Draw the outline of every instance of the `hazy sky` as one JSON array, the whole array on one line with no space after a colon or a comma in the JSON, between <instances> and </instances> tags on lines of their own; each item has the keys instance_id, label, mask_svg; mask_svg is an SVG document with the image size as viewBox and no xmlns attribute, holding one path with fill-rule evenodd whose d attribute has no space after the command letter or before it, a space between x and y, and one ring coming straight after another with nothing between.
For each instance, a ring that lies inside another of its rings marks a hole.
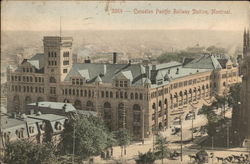
<instances>
[{"instance_id":1,"label":"hazy sky","mask_svg":"<svg viewBox=\"0 0 250 164\"><path fill-rule=\"evenodd\" d=\"M174 2L154 1L150 2L134 1L119 1L107 3L108 2L88 1L65 1L61 2L55 1L36 2L28 1L2 1L1 3L2 30L31 30L35 31L46 30L59 30L60 24L60 15L62 19L62 30L87 30L126 29L200 29L223 30L232 30L236 31L241 30L246 26L249 25L250 16L250 7L249 2L230 2L226 1L216 2L214 1L210 2L206 1L202 2L179 2ZM211 14L211 9L222 10L228 10L230 14ZM192 9L201 10L207 10L209 14L192 14ZM172 13L164 15L156 13L156 9L163 10L167 9ZM173 14L174 9L183 11L187 10L191 12L188 14ZM151 14L137 14L137 10L147 10ZM112 13L112 9L117 9L122 10L122 13Z\"/></svg>"}]
</instances>

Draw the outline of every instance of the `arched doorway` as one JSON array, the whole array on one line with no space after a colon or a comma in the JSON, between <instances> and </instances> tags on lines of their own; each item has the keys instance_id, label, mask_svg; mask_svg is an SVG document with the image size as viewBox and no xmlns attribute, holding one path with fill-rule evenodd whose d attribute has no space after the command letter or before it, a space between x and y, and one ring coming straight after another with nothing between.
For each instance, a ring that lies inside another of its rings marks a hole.
<instances>
[{"instance_id":1,"label":"arched doorway","mask_svg":"<svg viewBox=\"0 0 250 164\"><path fill-rule=\"evenodd\" d=\"M26 96L25 101L25 105L26 105L32 102L31 97L30 96Z\"/></svg>"},{"instance_id":2,"label":"arched doorway","mask_svg":"<svg viewBox=\"0 0 250 164\"><path fill-rule=\"evenodd\" d=\"M18 112L19 110L20 112L20 100L18 95L15 95L13 99L13 107L14 111Z\"/></svg>"},{"instance_id":3,"label":"arched doorway","mask_svg":"<svg viewBox=\"0 0 250 164\"><path fill-rule=\"evenodd\" d=\"M125 107L123 103L119 103L118 106L118 128L125 128L126 126L126 111Z\"/></svg>"},{"instance_id":4,"label":"arched doorway","mask_svg":"<svg viewBox=\"0 0 250 164\"><path fill-rule=\"evenodd\" d=\"M112 115L111 104L109 102L105 102L103 106L104 108L103 118L105 122L108 129L111 130L112 128Z\"/></svg>"},{"instance_id":5,"label":"arched doorway","mask_svg":"<svg viewBox=\"0 0 250 164\"><path fill-rule=\"evenodd\" d=\"M75 100L74 105L75 108L79 110L83 109L82 108L81 101L79 100Z\"/></svg>"},{"instance_id":6,"label":"arched doorway","mask_svg":"<svg viewBox=\"0 0 250 164\"><path fill-rule=\"evenodd\" d=\"M41 102L44 101L42 97L38 97L37 100L37 102Z\"/></svg>"},{"instance_id":7,"label":"arched doorway","mask_svg":"<svg viewBox=\"0 0 250 164\"><path fill-rule=\"evenodd\" d=\"M89 100L86 104L86 110L90 111L94 111L94 106L92 102L90 101Z\"/></svg>"}]
</instances>

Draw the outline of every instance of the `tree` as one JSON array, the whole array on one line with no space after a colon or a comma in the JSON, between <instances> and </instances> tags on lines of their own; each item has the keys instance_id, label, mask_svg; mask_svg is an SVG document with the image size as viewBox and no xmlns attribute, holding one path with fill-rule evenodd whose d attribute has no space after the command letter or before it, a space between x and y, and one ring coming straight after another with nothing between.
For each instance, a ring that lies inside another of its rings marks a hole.
<instances>
[{"instance_id":1,"label":"tree","mask_svg":"<svg viewBox=\"0 0 250 164\"><path fill-rule=\"evenodd\" d=\"M62 140L60 145L63 151L62 153L66 154L74 152L73 151L73 141L75 141L75 155L77 155L82 159L86 159L90 157L90 156L99 155L108 147L111 145L114 140L109 132L104 125L105 125L101 119L97 117L91 116L85 116L81 115L81 116L76 117L76 119L70 119L67 124L66 122L65 128L62 134ZM73 131L75 128L75 139L73 139Z\"/></svg>"},{"instance_id":2,"label":"tree","mask_svg":"<svg viewBox=\"0 0 250 164\"><path fill-rule=\"evenodd\" d=\"M154 153L149 150L149 151L143 154L144 153L139 153L138 158L137 160L136 158L136 163L139 164L153 164L156 159L156 157Z\"/></svg>"},{"instance_id":3,"label":"tree","mask_svg":"<svg viewBox=\"0 0 250 164\"><path fill-rule=\"evenodd\" d=\"M23 139L25 140L19 140L12 142L11 142L6 145L4 161L10 164L32 164L37 163L35 164L50 163L55 163L52 161L55 161L55 148L52 144L48 143L42 144L37 144L32 142L27 139Z\"/></svg>"},{"instance_id":4,"label":"tree","mask_svg":"<svg viewBox=\"0 0 250 164\"><path fill-rule=\"evenodd\" d=\"M162 135L157 135L155 146L156 153L155 151L155 153L158 158L162 160L162 164L163 164L163 160L164 158L169 156L170 154L170 150L167 146L168 142L167 143L166 137L160 136Z\"/></svg>"},{"instance_id":5,"label":"tree","mask_svg":"<svg viewBox=\"0 0 250 164\"><path fill-rule=\"evenodd\" d=\"M115 137L117 141L117 143L121 148L121 156L123 156L123 150L125 155L126 155L126 147L130 142L130 137L126 129L124 128L122 128L115 132Z\"/></svg>"}]
</instances>

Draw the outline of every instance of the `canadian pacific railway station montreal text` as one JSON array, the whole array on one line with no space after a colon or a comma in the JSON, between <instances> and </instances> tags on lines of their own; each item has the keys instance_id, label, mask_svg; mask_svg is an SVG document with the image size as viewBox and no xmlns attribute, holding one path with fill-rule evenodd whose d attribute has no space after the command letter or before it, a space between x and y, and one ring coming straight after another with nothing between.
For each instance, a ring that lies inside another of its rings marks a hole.
<instances>
[{"instance_id":1,"label":"canadian pacific railway station montreal text","mask_svg":"<svg viewBox=\"0 0 250 164\"><path fill-rule=\"evenodd\" d=\"M227 14L231 14L231 12L229 8L228 10L214 9L207 10L201 9L194 9L190 10L176 9L158 9L160 8L152 9L141 9L135 8L132 10L124 10L120 8L112 8L111 11L112 14L132 13L136 15L141 14L148 14L165 15L171 15L169 14L176 15L193 15L197 14L208 15Z\"/></svg>"}]
</instances>

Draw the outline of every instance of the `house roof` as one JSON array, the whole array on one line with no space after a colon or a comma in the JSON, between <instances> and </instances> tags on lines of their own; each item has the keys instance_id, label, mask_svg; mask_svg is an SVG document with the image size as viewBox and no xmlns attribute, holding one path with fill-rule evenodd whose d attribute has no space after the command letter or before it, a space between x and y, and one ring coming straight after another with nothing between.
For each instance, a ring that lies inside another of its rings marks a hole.
<instances>
[{"instance_id":1,"label":"house roof","mask_svg":"<svg viewBox=\"0 0 250 164\"><path fill-rule=\"evenodd\" d=\"M42 120L50 121L51 122L52 121L63 120L67 118L67 117L59 115L53 114L42 114L40 115L29 115L26 117L30 118Z\"/></svg>"},{"instance_id":2,"label":"house roof","mask_svg":"<svg viewBox=\"0 0 250 164\"><path fill-rule=\"evenodd\" d=\"M78 63L73 65L71 69L67 75L64 81L70 81L70 78L77 75L76 72L82 72L80 73L82 77L88 77L89 80L86 82L94 82L98 75L101 78L102 82L107 83L112 83L112 79L114 79L116 75L120 73L122 74L132 81L132 85L142 85L145 77L141 74L145 74L145 68L139 64L113 64L93 63Z\"/></svg>"},{"instance_id":3,"label":"house roof","mask_svg":"<svg viewBox=\"0 0 250 164\"><path fill-rule=\"evenodd\" d=\"M40 108L44 108L42 107L48 108L60 110L64 110L64 105L65 107L65 112L75 111L76 110L74 106L73 105L69 103L57 102L53 102L41 101L43 102L38 102L38 107ZM27 105L31 106L37 106L37 104L35 103L31 103Z\"/></svg>"},{"instance_id":4,"label":"house roof","mask_svg":"<svg viewBox=\"0 0 250 164\"><path fill-rule=\"evenodd\" d=\"M40 69L44 67L44 54L42 53L38 53L31 58L26 61L28 62L32 65L37 69Z\"/></svg>"},{"instance_id":5,"label":"house roof","mask_svg":"<svg viewBox=\"0 0 250 164\"><path fill-rule=\"evenodd\" d=\"M208 54L205 54L191 61L185 65L184 64L184 68L188 68L203 69L220 69L222 68L220 64L216 58L212 55Z\"/></svg>"}]
</instances>

